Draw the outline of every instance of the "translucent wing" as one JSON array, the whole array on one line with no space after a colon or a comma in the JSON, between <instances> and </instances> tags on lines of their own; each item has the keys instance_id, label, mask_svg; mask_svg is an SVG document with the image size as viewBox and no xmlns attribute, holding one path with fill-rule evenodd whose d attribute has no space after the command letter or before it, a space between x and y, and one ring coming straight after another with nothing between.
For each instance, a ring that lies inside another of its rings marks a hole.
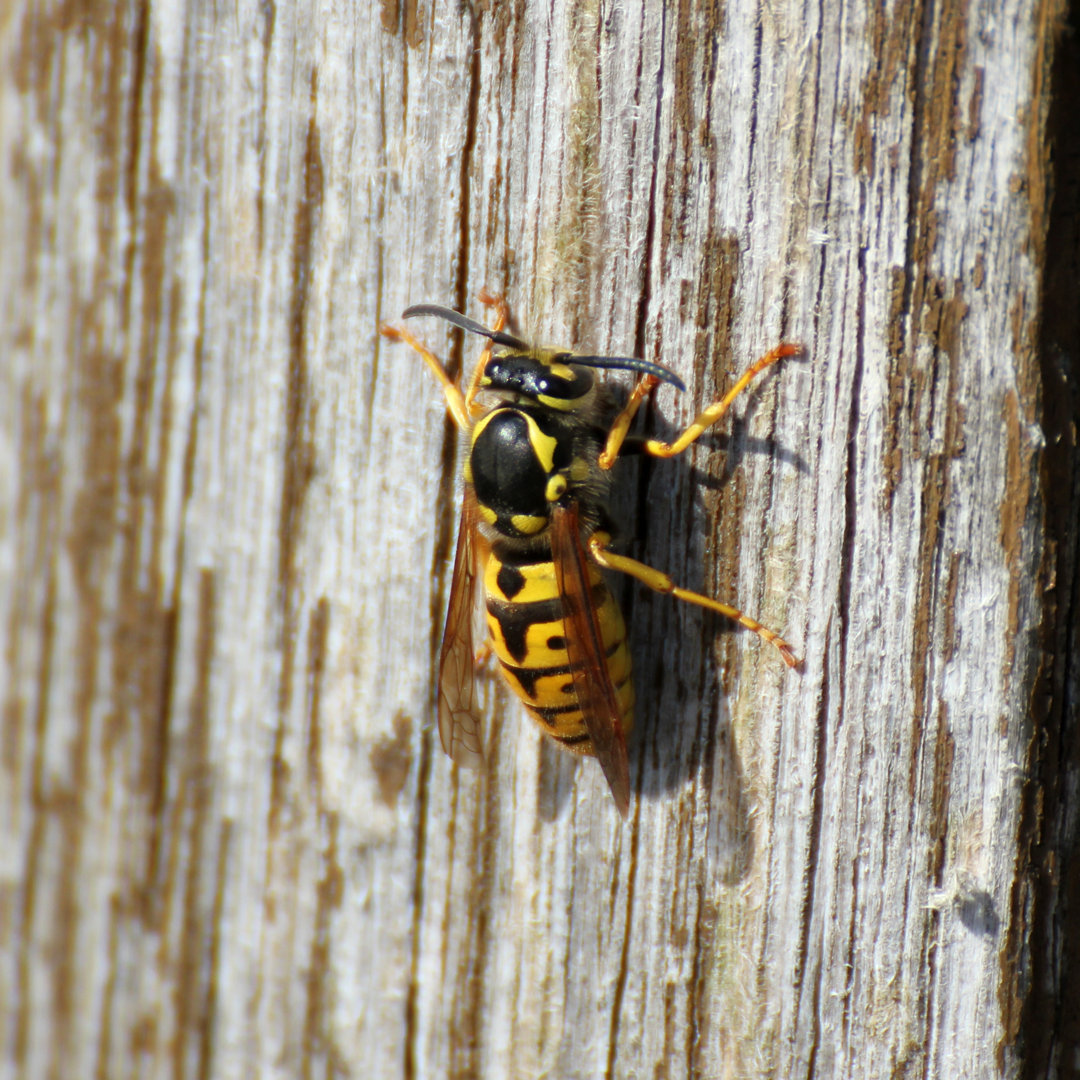
<instances>
[{"instance_id":1,"label":"translucent wing","mask_svg":"<svg viewBox=\"0 0 1080 1080\"><path fill-rule=\"evenodd\" d=\"M448 609L439 659L438 704L439 733L443 749L454 761L463 764L477 764L482 756L481 722L478 714L475 681L474 622L479 548L477 530L477 503L471 488L466 488L463 500Z\"/></svg>"},{"instance_id":2,"label":"translucent wing","mask_svg":"<svg viewBox=\"0 0 1080 1080\"><path fill-rule=\"evenodd\" d=\"M565 507L553 506L550 529L553 562L563 605L563 615L568 656L571 664L574 689L594 751L606 778L620 814L625 818L629 808L629 783L628 758L618 699L607 665L602 633L597 618L589 575L590 562L581 540L579 517L576 504Z\"/></svg>"}]
</instances>

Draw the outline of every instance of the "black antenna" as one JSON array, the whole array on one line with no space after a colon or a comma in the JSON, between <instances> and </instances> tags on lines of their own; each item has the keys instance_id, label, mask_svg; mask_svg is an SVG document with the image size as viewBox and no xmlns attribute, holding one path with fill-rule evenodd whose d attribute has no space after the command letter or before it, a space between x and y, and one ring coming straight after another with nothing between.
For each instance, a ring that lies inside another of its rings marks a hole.
<instances>
[{"instance_id":1,"label":"black antenna","mask_svg":"<svg viewBox=\"0 0 1080 1080\"><path fill-rule=\"evenodd\" d=\"M629 370L652 376L681 390L685 392L685 385L675 373L659 364L638 358L595 356L582 356L571 353L558 354L555 359L569 364L600 369ZM527 351L529 347L519 339L502 331L494 331L456 311L439 305L422 304L409 307L402 314L402 318L428 315L441 318L462 329L485 337L502 346Z\"/></svg>"},{"instance_id":2,"label":"black antenna","mask_svg":"<svg viewBox=\"0 0 1080 1080\"><path fill-rule=\"evenodd\" d=\"M677 375L662 365L642 359L598 356L580 356L573 354L566 354L558 359L570 364L601 369L610 369L634 371L653 376L663 382L669 383L681 391L685 391L685 385Z\"/></svg>"},{"instance_id":3,"label":"black antenna","mask_svg":"<svg viewBox=\"0 0 1080 1080\"><path fill-rule=\"evenodd\" d=\"M464 330L487 337L497 344L516 349L527 350L528 346L518 339L501 331L494 331L452 309L436 305L422 304L409 307L402 314L402 318L426 315L439 317Z\"/></svg>"}]
</instances>

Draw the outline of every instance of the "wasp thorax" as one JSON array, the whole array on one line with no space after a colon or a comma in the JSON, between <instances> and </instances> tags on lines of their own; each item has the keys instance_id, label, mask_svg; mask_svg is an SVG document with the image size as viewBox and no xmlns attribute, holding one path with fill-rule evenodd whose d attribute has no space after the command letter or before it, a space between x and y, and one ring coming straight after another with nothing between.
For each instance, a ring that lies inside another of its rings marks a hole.
<instances>
[{"instance_id":1,"label":"wasp thorax","mask_svg":"<svg viewBox=\"0 0 1080 1080\"><path fill-rule=\"evenodd\" d=\"M572 357L567 354L536 355L527 353L505 353L492 356L485 367L482 385L485 389L514 393L557 409L573 408L591 393L594 383L592 373L581 367L571 366Z\"/></svg>"},{"instance_id":2,"label":"wasp thorax","mask_svg":"<svg viewBox=\"0 0 1080 1080\"><path fill-rule=\"evenodd\" d=\"M466 476L473 485L483 518L506 537L534 536L547 526L551 503L564 497L568 487L565 472L570 464L570 452L565 440L560 440L556 426L551 417L540 410L507 406L493 411L480 421L474 429Z\"/></svg>"}]
</instances>

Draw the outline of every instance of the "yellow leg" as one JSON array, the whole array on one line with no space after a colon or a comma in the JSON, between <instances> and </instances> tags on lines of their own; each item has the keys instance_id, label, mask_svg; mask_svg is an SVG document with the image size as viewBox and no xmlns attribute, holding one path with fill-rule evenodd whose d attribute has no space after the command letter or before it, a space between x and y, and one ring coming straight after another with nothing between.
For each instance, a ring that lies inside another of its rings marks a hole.
<instances>
[{"instance_id":1,"label":"yellow leg","mask_svg":"<svg viewBox=\"0 0 1080 1080\"><path fill-rule=\"evenodd\" d=\"M721 399L704 410L674 443L668 444L649 439L645 445L646 451L653 456L668 458L681 453L709 428L722 418L736 397L746 388L756 375L779 360L800 353L801 346L785 342L773 349L748 368L728 393Z\"/></svg>"},{"instance_id":2,"label":"yellow leg","mask_svg":"<svg viewBox=\"0 0 1080 1080\"><path fill-rule=\"evenodd\" d=\"M380 329L381 334L388 339L403 342L418 352L432 373L441 384L448 408L457 426L467 432L472 425L466 400L456 382L452 379L436 356L421 342L403 327L384 325Z\"/></svg>"},{"instance_id":3,"label":"yellow leg","mask_svg":"<svg viewBox=\"0 0 1080 1080\"><path fill-rule=\"evenodd\" d=\"M794 654L791 648L781 637L738 609L697 593L678 587L666 574L636 560L609 552L606 547L610 542L610 535L597 530L588 540L588 546L593 559L602 567L630 575L653 590L722 614L738 622L778 649L785 663L792 668L798 667L801 662Z\"/></svg>"},{"instance_id":4,"label":"yellow leg","mask_svg":"<svg viewBox=\"0 0 1080 1080\"><path fill-rule=\"evenodd\" d=\"M479 359L473 370L465 396L465 403L474 415L480 411L474 404L474 399L480 388L480 381L491 354L493 343L489 340L482 351ZM481 289L477 294L477 299L486 306L495 308L495 318L492 330L497 333L505 328L509 315L509 309L504 298L488 293L486 289Z\"/></svg>"},{"instance_id":5,"label":"yellow leg","mask_svg":"<svg viewBox=\"0 0 1080 1080\"><path fill-rule=\"evenodd\" d=\"M481 288L476 295L478 300L486 306L495 308L496 313L495 324L490 328L496 332L504 330L509 317L509 309L504 297L500 295L489 293L485 288Z\"/></svg>"},{"instance_id":6,"label":"yellow leg","mask_svg":"<svg viewBox=\"0 0 1080 1080\"><path fill-rule=\"evenodd\" d=\"M724 416L734 400L760 372L780 360L801 353L802 346L785 342L770 351L749 367L725 396L705 409L675 442L669 444L649 439L644 445L645 451L654 457L669 458L681 453ZM601 468L610 469L618 455L633 417L645 397L659 381L647 376L639 382L626 406L616 419L599 460Z\"/></svg>"},{"instance_id":7,"label":"yellow leg","mask_svg":"<svg viewBox=\"0 0 1080 1080\"><path fill-rule=\"evenodd\" d=\"M469 430L472 425L472 417L483 411L474 404L474 399L479 390L480 381L491 353L492 343L488 342L474 368L466 393L463 395L455 380L451 378L443 365L431 351L405 328L385 324L379 329L383 336L391 340L404 342L418 352L432 373L441 384L448 408L457 426L463 430ZM503 298L489 294L486 290L481 290L477 298L487 306L496 307L495 325L491 328L497 332L504 328L508 319L508 306Z\"/></svg>"},{"instance_id":8,"label":"yellow leg","mask_svg":"<svg viewBox=\"0 0 1080 1080\"><path fill-rule=\"evenodd\" d=\"M636 385L624 407L617 416L608 435L604 448L599 457L598 462L601 469L609 470L617 458L624 441L630 425L642 402L660 381L656 376L646 375Z\"/></svg>"}]
</instances>

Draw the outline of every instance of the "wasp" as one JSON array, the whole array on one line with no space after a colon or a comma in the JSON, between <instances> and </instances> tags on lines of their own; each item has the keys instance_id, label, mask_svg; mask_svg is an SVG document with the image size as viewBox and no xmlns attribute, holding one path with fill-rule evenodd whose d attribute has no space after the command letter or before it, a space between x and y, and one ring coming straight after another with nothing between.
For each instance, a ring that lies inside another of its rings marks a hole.
<instances>
[{"instance_id":1,"label":"wasp","mask_svg":"<svg viewBox=\"0 0 1080 1080\"><path fill-rule=\"evenodd\" d=\"M574 354L562 349L532 347L506 331L509 310L503 299L481 292L478 299L496 312L490 328L444 306L423 304L407 308L401 318L435 316L487 340L464 392L433 352L402 326L382 326L383 336L411 345L441 385L449 414L470 442L464 466L464 492L446 622L439 658L438 723L442 747L456 761L476 760L481 754L481 731L474 686L476 665L487 652L494 652L506 681L544 733L569 752L597 757L621 816L628 815L630 788L626 739L633 722L634 693L625 623L602 571L626 573L655 591L710 609L741 623L776 648L789 667L800 664L786 641L737 608L680 587L660 570L612 551L606 506L612 465L630 449L664 459L679 455L725 414L733 401L763 369L801 351L799 346L782 343L749 367L725 396L712 404L672 443L627 439L628 429L641 404L661 382L685 390L679 376L659 364L641 359ZM640 376L625 405L614 414L609 393L593 377L598 369L628 370ZM475 594L482 583L487 642L481 652L474 649Z\"/></svg>"}]
</instances>

